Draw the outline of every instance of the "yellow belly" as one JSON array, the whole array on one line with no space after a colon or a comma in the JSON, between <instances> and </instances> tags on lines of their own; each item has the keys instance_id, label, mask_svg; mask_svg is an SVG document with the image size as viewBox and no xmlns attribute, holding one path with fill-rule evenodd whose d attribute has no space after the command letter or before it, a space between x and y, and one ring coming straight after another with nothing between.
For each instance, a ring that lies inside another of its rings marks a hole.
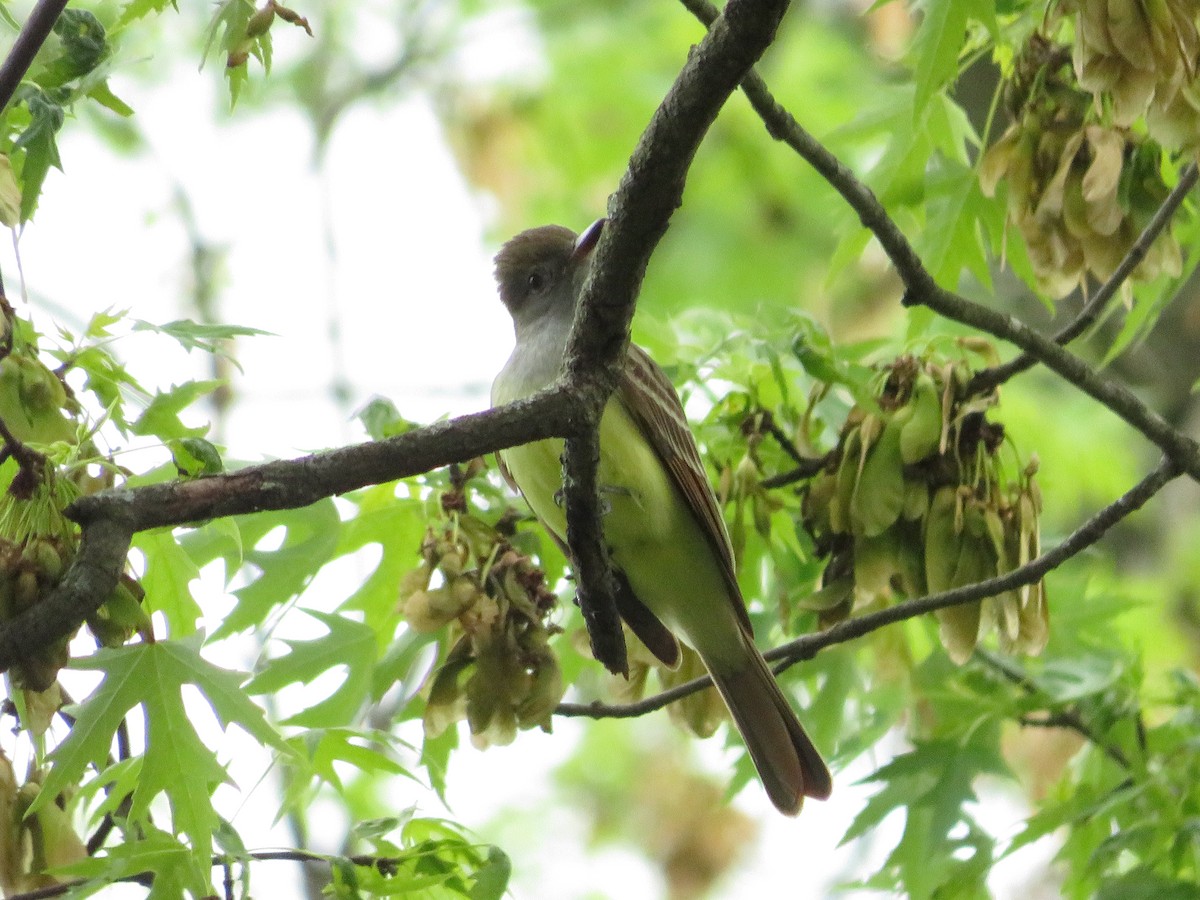
<instances>
[{"instance_id":1,"label":"yellow belly","mask_svg":"<svg viewBox=\"0 0 1200 900\"><path fill-rule=\"evenodd\" d=\"M623 406L615 399L607 405L600 429L601 454L599 477L602 499L607 508L602 522L613 563L624 572L637 597L672 630L707 657L723 657L728 652L741 653L735 634L739 627L722 572L707 539L678 488ZM538 519L561 540L566 540L565 510L560 502L562 440L548 440L502 451L501 456Z\"/></svg>"},{"instance_id":2,"label":"yellow belly","mask_svg":"<svg viewBox=\"0 0 1200 900\"><path fill-rule=\"evenodd\" d=\"M674 529L680 508L676 500L676 489L651 446L641 436L636 424L618 401L611 401L606 408L600 427L601 458L598 475L602 498L608 510L604 517L605 531L610 540L617 538L621 548L632 548L646 541L654 542ZM561 461L563 440L551 439L501 451L504 462L539 520L562 540L566 538L565 510L559 501L562 484Z\"/></svg>"}]
</instances>

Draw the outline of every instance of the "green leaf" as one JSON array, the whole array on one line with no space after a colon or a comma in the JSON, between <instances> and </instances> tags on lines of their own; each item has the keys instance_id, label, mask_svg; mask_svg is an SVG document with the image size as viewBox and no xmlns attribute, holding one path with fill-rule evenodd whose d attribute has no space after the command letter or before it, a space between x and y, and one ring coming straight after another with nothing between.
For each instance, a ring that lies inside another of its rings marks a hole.
<instances>
[{"instance_id":1,"label":"green leaf","mask_svg":"<svg viewBox=\"0 0 1200 900\"><path fill-rule=\"evenodd\" d=\"M1123 677L1125 668L1120 659L1110 654L1092 654L1069 659L1050 659L1034 679L1038 687L1057 703L1067 703L1102 694L1107 691Z\"/></svg>"},{"instance_id":2,"label":"green leaf","mask_svg":"<svg viewBox=\"0 0 1200 900\"><path fill-rule=\"evenodd\" d=\"M927 195L928 226L923 233L923 241L919 248L921 257L938 282L951 289L957 288L964 271L968 270L985 286L990 285L991 278L979 224L994 205L981 193L976 172L967 166L946 163L929 184Z\"/></svg>"},{"instance_id":3,"label":"green leaf","mask_svg":"<svg viewBox=\"0 0 1200 900\"><path fill-rule=\"evenodd\" d=\"M105 348L94 345L81 348L67 356L70 366L85 373L85 389L93 393L102 406L106 409L113 423L126 434L130 427L125 412L125 391L146 395L145 391L124 366Z\"/></svg>"},{"instance_id":4,"label":"green leaf","mask_svg":"<svg viewBox=\"0 0 1200 900\"><path fill-rule=\"evenodd\" d=\"M178 414L193 405L197 399L206 396L224 385L222 380L206 380L202 381L189 381L179 385L174 385L166 392L157 392L140 417L130 425L132 433L143 436L154 436L165 442L172 439L202 437L208 430L208 426L186 427Z\"/></svg>"},{"instance_id":5,"label":"green leaf","mask_svg":"<svg viewBox=\"0 0 1200 900\"><path fill-rule=\"evenodd\" d=\"M914 119L921 114L933 94L957 76L959 55L965 41L969 5L961 0L928 0L913 46L915 61L914 79L916 88L913 107Z\"/></svg>"},{"instance_id":6,"label":"green leaf","mask_svg":"<svg viewBox=\"0 0 1200 900\"><path fill-rule=\"evenodd\" d=\"M913 750L892 760L865 781L884 783L884 787L868 801L843 838L844 844L869 832L891 812L902 809L905 814L905 829L882 871L870 884L901 889L910 896L931 896L950 885L981 884L990 866L993 841L976 826L966 807L976 801L973 784L980 774L1007 774L1007 770L994 743L934 740L915 742ZM966 837L956 836L965 825Z\"/></svg>"},{"instance_id":7,"label":"green leaf","mask_svg":"<svg viewBox=\"0 0 1200 900\"><path fill-rule=\"evenodd\" d=\"M223 0L214 15L208 30L202 55L205 61L215 51L223 60L245 40L248 21L255 10L254 4L248 0ZM231 107L236 106L238 98L248 79L247 67L244 63L233 67L225 66L224 70L230 91ZM259 44L255 39L253 48L256 52Z\"/></svg>"},{"instance_id":8,"label":"green leaf","mask_svg":"<svg viewBox=\"0 0 1200 900\"><path fill-rule=\"evenodd\" d=\"M95 101L105 108L125 118L131 117L135 112L132 108L113 93L107 80L104 80L89 90L86 96Z\"/></svg>"},{"instance_id":9,"label":"green leaf","mask_svg":"<svg viewBox=\"0 0 1200 900\"><path fill-rule=\"evenodd\" d=\"M44 93L29 85L21 85L14 97L15 101L24 103L30 114L30 122L14 142L14 149L23 151L18 173L22 191L21 218L23 222L29 219L36 208L44 180L51 167L62 169L55 136L64 122L65 112L62 106Z\"/></svg>"},{"instance_id":10,"label":"green leaf","mask_svg":"<svg viewBox=\"0 0 1200 900\"><path fill-rule=\"evenodd\" d=\"M300 595L322 566L333 557L342 524L333 500L325 499L302 509L260 513L256 516L238 517L246 563L255 567L260 573L250 584L236 591L238 603L213 635L214 640L245 630L260 628L270 611ZM283 541L277 550L265 550L256 546L262 538L275 529L284 529Z\"/></svg>"},{"instance_id":11,"label":"green leaf","mask_svg":"<svg viewBox=\"0 0 1200 900\"><path fill-rule=\"evenodd\" d=\"M125 26L150 14L158 14L164 11L169 5L178 12L177 0L129 0L123 6L114 26L114 30Z\"/></svg>"},{"instance_id":12,"label":"green leaf","mask_svg":"<svg viewBox=\"0 0 1200 900\"><path fill-rule=\"evenodd\" d=\"M410 431L418 427L418 423L409 421L402 416L392 401L376 396L360 409L355 414L373 440L381 440Z\"/></svg>"},{"instance_id":13,"label":"green leaf","mask_svg":"<svg viewBox=\"0 0 1200 900\"><path fill-rule=\"evenodd\" d=\"M133 821L144 821L152 800L162 793L170 804L174 832L188 835L198 865L207 863L211 853L211 833L218 823L211 801L211 790L226 779L224 769L196 732L183 703L182 687L193 684L208 702L223 729L236 723L262 744L286 751L290 749L242 689L244 676L209 664L199 654L199 638L184 641L134 645L101 651L91 657L73 660L72 668L102 671L105 677L91 697L81 705L73 729L51 756L53 765L43 787L43 796L52 797L78 782L88 764L103 768L118 726L134 707L142 706L146 722L146 747L136 787L132 794L129 815Z\"/></svg>"},{"instance_id":14,"label":"green leaf","mask_svg":"<svg viewBox=\"0 0 1200 900\"><path fill-rule=\"evenodd\" d=\"M238 519L234 518L212 520L178 538L179 544L198 567L202 568L208 564L219 559L223 562L226 586L241 567L244 561L242 534Z\"/></svg>"},{"instance_id":15,"label":"green leaf","mask_svg":"<svg viewBox=\"0 0 1200 900\"><path fill-rule=\"evenodd\" d=\"M499 900L505 895L512 870L511 859L499 847L489 846L487 860L474 874L475 882L468 894L470 900Z\"/></svg>"},{"instance_id":16,"label":"green leaf","mask_svg":"<svg viewBox=\"0 0 1200 900\"><path fill-rule=\"evenodd\" d=\"M1095 896L1096 900L1195 900L1198 892L1195 881L1183 881L1163 876L1147 867L1140 867L1115 878L1105 880Z\"/></svg>"},{"instance_id":17,"label":"green leaf","mask_svg":"<svg viewBox=\"0 0 1200 900\"><path fill-rule=\"evenodd\" d=\"M397 775L413 778L412 774L389 755L376 748L396 741L391 735L336 726L317 728L288 739L296 758L305 760L308 766L307 773L329 784L339 791L344 791L342 778L338 771L339 764L346 764L359 773ZM297 801L310 795L310 784L304 779L294 776L288 778L288 806L299 808Z\"/></svg>"},{"instance_id":18,"label":"green leaf","mask_svg":"<svg viewBox=\"0 0 1200 900\"><path fill-rule=\"evenodd\" d=\"M62 874L93 880L100 884L111 884L124 879L131 879L152 871L155 877L146 900L178 900L190 891L193 896L202 896L210 890L211 870L206 860L202 867L192 852L175 837L146 823L139 828L137 838L106 847L103 854L85 858L61 869Z\"/></svg>"},{"instance_id":19,"label":"green leaf","mask_svg":"<svg viewBox=\"0 0 1200 900\"><path fill-rule=\"evenodd\" d=\"M158 611L164 613L171 638L182 638L194 633L203 611L192 595L191 584L201 574L192 558L185 552L169 529L142 531L136 535L132 544L144 554L146 561L146 570L140 581L146 593L144 604L148 612Z\"/></svg>"},{"instance_id":20,"label":"green leaf","mask_svg":"<svg viewBox=\"0 0 1200 900\"><path fill-rule=\"evenodd\" d=\"M379 547L380 560L373 572L345 602L344 609L363 611L365 623L375 629L384 643L394 631L397 621L396 592L400 577L417 564L427 519L424 501L414 497L397 499L395 485L384 484L353 494L351 499L358 504L357 514L344 522L335 554L341 556L372 546Z\"/></svg>"},{"instance_id":21,"label":"green leaf","mask_svg":"<svg viewBox=\"0 0 1200 900\"><path fill-rule=\"evenodd\" d=\"M189 479L218 474L226 470L218 448L210 442L201 438L186 437L168 441L167 445L172 455L172 460L181 478Z\"/></svg>"},{"instance_id":22,"label":"green leaf","mask_svg":"<svg viewBox=\"0 0 1200 900\"><path fill-rule=\"evenodd\" d=\"M182 319L162 324L156 324L141 320L134 320L132 326L133 331L148 331L165 335L174 339L186 350L197 350L231 359L227 343L238 337L264 336L275 336L270 332L250 327L224 324L197 323L191 320Z\"/></svg>"},{"instance_id":23,"label":"green leaf","mask_svg":"<svg viewBox=\"0 0 1200 900\"><path fill-rule=\"evenodd\" d=\"M112 307L93 313L86 326L84 333L86 337L94 339L104 339L112 336L111 326L122 322L128 313L127 309L118 310L114 312Z\"/></svg>"},{"instance_id":24,"label":"green leaf","mask_svg":"<svg viewBox=\"0 0 1200 900\"><path fill-rule=\"evenodd\" d=\"M285 686L298 683L307 684L329 671L344 666L347 674L332 694L288 719L286 723L309 727L324 727L344 725L353 721L367 699L370 690L372 669L377 656L376 635L370 627L342 616L310 610L302 610L328 627L326 636L309 641L295 640L284 641L290 651L283 656L269 660L246 686L246 691L251 694L276 693Z\"/></svg>"},{"instance_id":25,"label":"green leaf","mask_svg":"<svg viewBox=\"0 0 1200 900\"><path fill-rule=\"evenodd\" d=\"M61 53L47 65L37 78L38 83L44 88L58 87L86 75L96 69L109 55L106 32L104 26L92 12L68 7L60 14L53 27L54 34L58 36Z\"/></svg>"}]
</instances>

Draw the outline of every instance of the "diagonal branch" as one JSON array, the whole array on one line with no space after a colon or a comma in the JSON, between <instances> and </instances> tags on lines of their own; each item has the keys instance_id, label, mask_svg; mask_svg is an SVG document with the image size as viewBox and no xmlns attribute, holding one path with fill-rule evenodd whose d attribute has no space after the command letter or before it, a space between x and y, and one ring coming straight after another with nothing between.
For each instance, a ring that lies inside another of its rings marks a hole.
<instances>
[{"instance_id":1,"label":"diagonal branch","mask_svg":"<svg viewBox=\"0 0 1200 900\"><path fill-rule=\"evenodd\" d=\"M1015 345L1117 414L1174 460L1188 476L1200 482L1200 447L1154 412L1124 386L1102 374L1012 316L1001 314L937 285L913 247L871 190L805 129L769 92L760 76L751 71L741 86L772 137L789 145L838 191L884 248L905 286L904 305L924 305L943 316ZM681 0L706 25L715 10L704 0Z\"/></svg>"},{"instance_id":2,"label":"diagonal branch","mask_svg":"<svg viewBox=\"0 0 1200 900\"><path fill-rule=\"evenodd\" d=\"M1098 401L1156 445L1192 479L1200 482L1200 448L1194 440L1182 433L1142 402L1125 386L1099 372L1081 359L1010 315L1002 314L941 288L931 281L920 290L908 289L902 302L906 305L924 305L943 316L1012 343L1030 354L1069 383Z\"/></svg>"},{"instance_id":3,"label":"diagonal branch","mask_svg":"<svg viewBox=\"0 0 1200 900\"><path fill-rule=\"evenodd\" d=\"M1151 472L1118 499L1102 509L1053 549L1005 575L940 593L906 601L876 612L842 621L822 631L794 639L764 653L766 660L779 662L774 668L779 674L798 662L812 658L822 649L858 638L889 625L952 606L976 601L1037 582L1049 572L1095 543L1116 524L1141 507L1169 482L1179 475L1179 467L1165 457ZM561 703L555 713L565 717L622 718L638 716L659 709L713 684L707 675L679 685L638 702L621 705Z\"/></svg>"},{"instance_id":4,"label":"diagonal branch","mask_svg":"<svg viewBox=\"0 0 1200 900\"><path fill-rule=\"evenodd\" d=\"M68 0L39 0L27 19L11 49L0 67L0 112L8 105L38 52L52 31L58 18L67 5Z\"/></svg>"},{"instance_id":5,"label":"diagonal branch","mask_svg":"<svg viewBox=\"0 0 1200 900\"><path fill-rule=\"evenodd\" d=\"M1071 321L1053 336L1054 343L1065 345L1086 331L1101 315L1122 286L1145 257L1153 243L1166 227L1187 196L1198 182L1198 166L1193 162L1184 169L1179 182L1172 190L1109 278ZM984 393L1036 365L1038 360L1030 353L1025 352L1000 365L977 372L967 389L973 393Z\"/></svg>"},{"instance_id":6,"label":"diagonal branch","mask_svg":"<svg viewBox=\"0 0 1200 900\"><path fill-rule=\"evenodd\" d=\"M742 81L741 88L773 139L783 142L797 153L835 189L858 215L862 224L873 233L903 277L906 271L916 282L934 284L915 250L870 189L846 166L814 137L775 99L758 73L752 69ZM706 0L680 0L707 28L711 26L717 14L716 8Z\"/></svg>"},{"instance_id":7,"label":"diagonal branch","mask_svg":"<svg viewBox=\"0 0 1200 900\"><path fill-rule=\"evenodd\" d=\"M1130 761L1119 747L1107 741L1086 722L1076 709L1048 713L1045 718L1033 718L1023 715L1019 720L1024 727L1064 728L1075 732L1099 748L1116 763L1126 770L1131 768ZM1046 696L1038 683L1014 664L981 649L976 649L975 658L1032 697Z\"/></svg>"}]
</instances>

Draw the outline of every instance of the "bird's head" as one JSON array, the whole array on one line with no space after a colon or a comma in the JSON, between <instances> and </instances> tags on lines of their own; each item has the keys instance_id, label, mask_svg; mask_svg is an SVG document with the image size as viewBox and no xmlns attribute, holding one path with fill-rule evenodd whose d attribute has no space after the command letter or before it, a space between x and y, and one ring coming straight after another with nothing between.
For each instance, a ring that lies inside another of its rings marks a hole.
<instances>
[{"instance_id":1,"label":"bird's head","mask_svg":"<svg viewBox=\"0 0 1200 900\"><path fill-rule=\"evenodd\" d=\"M567 228L557 225L542 226L522 232L505 243L495 258L495 274L501 299L519 328L522 323L560 309L572 315L587 272L592 250L596 246L605 221L600 218L579 235Z\"/></svg>"}]
</instances>

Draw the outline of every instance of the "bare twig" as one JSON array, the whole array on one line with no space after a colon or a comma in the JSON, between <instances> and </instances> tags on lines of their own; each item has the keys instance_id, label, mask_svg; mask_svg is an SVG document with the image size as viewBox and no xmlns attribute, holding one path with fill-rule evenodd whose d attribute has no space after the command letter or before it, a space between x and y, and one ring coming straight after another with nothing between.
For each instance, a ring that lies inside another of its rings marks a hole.
<instances>
[{"instance_id":1,"label":"bare twig","mask_svg":"<svg viewBox=\"0 0 1200 900\"><path fill-rule=\"evenodd\" d=\"M243 859L258 862L283 861L305 863L318 863L328 866L342 858L356 866L374 869L386 876L394 875L410 857L393 857L364 854L342 857L298 850L248 852L244 857L233 858L215 855L210 862L213 868L223 868L227 873L232 863ZM85 878L10 895L7 900L43 900L63 896L88 883ZM153 873L148 872L113 880L115 883L135 883L150 887L153 883Z\"/></svg>"},{"instance_id":2,"label":"bare twig","mask_svg":"<svg viewBox=\"0 0 1200 900\"><path fill-rule=\"evenodd\" d=\"M1061 728L1075 732L1096 746L1123 768L1130 769L1130 762L1120 748L1107 742L1088 725L1076 710L1059 710L1038 718L1023 716L1018 720L1024 727ZM973 656L981 663L996 672L1031 696L1045 696L1044 692L1034 679L1010 662L978 648Z\"/></svg>"},{"instance_id":3,"label":"bare twig","mask_svg":"<svg viewBox=\"0 0 1200 900\"><path fill-rule=\"evenodd\" d=\"M828 456L813 458L808 458L792 469L763 479L760 483L763 488L772 489L785 486L796 482L814 477L822 471L828 463Z\"/></svg>"},{"instance_id":4,"label":"bare twig","mask_svg":"<svg viewBox=\"0 0 1200 900\"><path fill-rule=\"evenodd\" d=\"M40 453L21 441L13 434L4 420L0 417L0 462L11 458L18 464L18 470L8 488L9 493L20 499L28 499L33 493L41 482L47 460L44 454Z\"/></svg>"},{"instance_id":5,"label":"bare twig","mask_svg":"<svg viewBox=\"0 0 1200 900\"><path fill-rule=\"evenodd\" d=\"M742 427L744 434L748 429L756 430L770 434L774 439L779 448L795 462L799 468L805 468L816 465L818 471L825 461L824 459L814 459L803 456L793 441L778 424L770 411L765 409L761 409L749 417L750 422L744 422Z\"/></svg>"},{"instance_id":6,"label":"bare twig","mask_svg":"<svg viewBox=\"0 0 1200 900\"><path fill-rule=\"evenodd\" d=\"M822 649L858 638L891 624L959 604L976 601L1036 582L1049 572L1096 542L1117 523L1138 509L1179 473L1174 463L1164 458L1149 474L1118 499L1098 512L1053 549L1007 574L960 588L906 601L876 612L843 621L823 631L799 637L763 653L767 660L778 663L774 668L779 674L798 662L811 658ZM702 676L635 703L617 705L561 703L555 713L567 717L618 718L638 716L658 709L712 685L711 678Z\"/></svg>"},{"instance_id":7,"label":"bare twig","mask_svg":"<svg viewBox=\"0 0 1200 900\"><path fill-rule=\"evenodd\" d=\"M8 105L38 52L50 34L57 19L67 5L68 0L39 0L27 19L11 49L0 67L0 112Z\"/></svg>"}]
</instances>

